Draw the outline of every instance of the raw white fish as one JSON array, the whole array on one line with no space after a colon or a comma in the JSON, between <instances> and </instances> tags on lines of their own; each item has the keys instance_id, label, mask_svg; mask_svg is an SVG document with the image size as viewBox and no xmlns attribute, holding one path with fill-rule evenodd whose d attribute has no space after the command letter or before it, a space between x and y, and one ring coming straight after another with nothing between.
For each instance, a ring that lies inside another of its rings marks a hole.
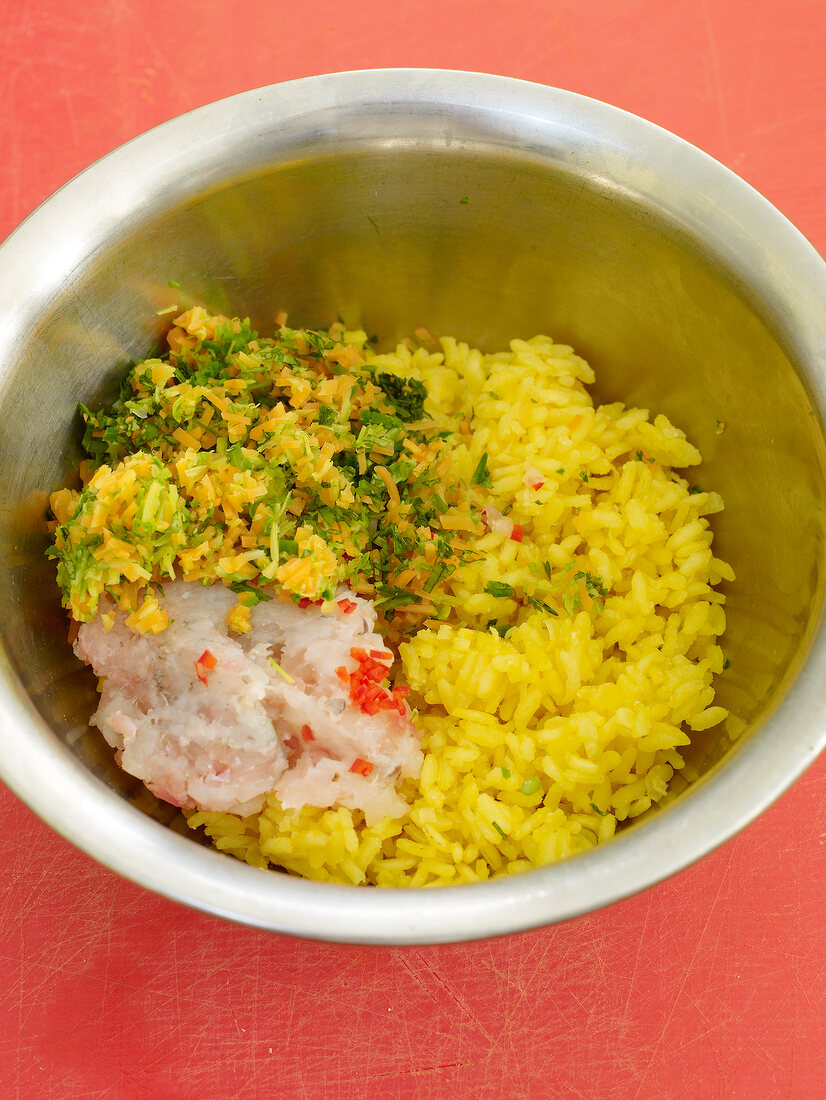
<instances>
[{"instance_id":1,"label":"raw white fish","mask_svg":"<svg viewBox=\"0 0 826 1100\"><path fill-rule=\"evenodd\" d=\"M169 627L157 635L135 633L125 625L126 615L117 611L114 626L107 634L99 618L80 626L74 649L102 680L100 706L91 720L116 750L120 767L144 782L159 797L180 807L247 815L259 812L268 793L274 790L285 807L341 805L364 811L368 823L403 814L408 806L395 790L398 779L418 774L422 760L418 736L407 711L385 710L370 716L351 702L347 686L335 673L339 666L353 673L359 665L349 652L353 647L387 651L381 636L374 632L376 614L371 602L344 590L336 595L357 605L351 613L276 601L262 602L251 610L252 632L237 636L224 623L237 597L223 586L177 581L165 585L161 604L169 615ZM195 665L206 650L215 660L214 668L202 671L207 683L198 678ZM350 771L357 759L373 765L369 777Z\"/></svg>"}]
</instances>

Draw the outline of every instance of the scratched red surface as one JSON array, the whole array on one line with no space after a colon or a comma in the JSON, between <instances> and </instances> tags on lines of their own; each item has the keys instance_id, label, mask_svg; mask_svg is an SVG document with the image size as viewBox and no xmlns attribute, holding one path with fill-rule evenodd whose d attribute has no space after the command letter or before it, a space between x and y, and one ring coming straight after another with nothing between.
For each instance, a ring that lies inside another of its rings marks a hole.
<instances>
[{"instance_id":1,"label":"scratched red surface","mask_svg":"<svg viewBox=\"0 0 826 1100\"><path fill-rule=\"evenodd\" d=\"M0 1098L164 1098L188 1100L258 1097L522 1097L695 1100L821 1100L826 1091L826 762L821 760L782 800L736 839L685 873L632 900L566 925L491 942L423 949L367 949L296 941L243 929L185 910L121 880L59 839L4 789L0 796ZM826 65L826 7L821 0L590 0L520 0L488 6L469 0L362 0L358 3L203 0L6 0L0 7L0 238L66 179L114 146L179 112L243 89L319 72L365 67L433 66L498 72L574 89L650 118L706 149L761 190L824 252L826 248Z\"/></svg>"}]
</instances>

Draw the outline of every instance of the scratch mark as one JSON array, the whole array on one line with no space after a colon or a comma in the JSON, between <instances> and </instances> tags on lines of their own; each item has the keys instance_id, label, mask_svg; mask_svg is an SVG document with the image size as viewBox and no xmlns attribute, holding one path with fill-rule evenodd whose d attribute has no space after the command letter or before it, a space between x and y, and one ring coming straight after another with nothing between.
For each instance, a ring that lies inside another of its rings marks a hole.
<instances>
[{"instance_id":1,"label":"scratch mark","mask_svg":"<svg viewBox=\"0 0 826 1100\"><path fill-rule=\"evenodd\" d=\"M728 879L731 865L735 853L733 848L728 853L728 861L721 875L715 895L709 908L706 920L697 938L695 948L689 961L685 968L680 984L672 1000L671 1006L653 1048L648 1062L641 1076L637 1090L632 1100L638 1100L644 1087L645 1081L664 1043L667 1030L682 996L693 966L698 955L711 920L721 895L723 887Z\"/></svg>"},{"instance_id":2,"label":"scratch mark","mask_svg":"<svg viewBox=\"0 0 826 1100\"><path fill-rule=\"evenodd\" d=\"M723 140L727 150L730 146L729 131L724 105L720 60L715 29L708 0L703 0L703 12L708 44L711 67L714 96Z\"/></svg>"},{"instance_id":3,"label":"scratch mark","mask_svg":"<svg viewBox=\"0 0 826 1100\"><path fill-rule=\"evenodd\" d=\"M434 979L442 988L449 998L455 1003L462 1013L470 1019L490 1044L494 1045L494 1039L473 1011L446 981L442 977L435 966L427 960L426 956L418 952L413 952Z\"/></svg>"}]
</instances>

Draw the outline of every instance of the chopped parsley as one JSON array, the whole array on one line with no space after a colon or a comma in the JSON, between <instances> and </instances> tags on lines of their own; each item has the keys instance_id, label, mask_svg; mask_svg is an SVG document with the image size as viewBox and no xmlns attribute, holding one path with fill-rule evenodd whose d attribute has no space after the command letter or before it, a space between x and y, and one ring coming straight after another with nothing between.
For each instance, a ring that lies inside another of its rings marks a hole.
<instances>
[{"instance_id":1,"label":"chopped parsley","mask_svg":"<svg viewBox=\"0 0 826 1100\"><path fill-rule=\"evenodd\" d=\"M489 581L485 586L485 592L495 597L508 597L513 598L515 594L514 587L508 583L496 581Z\"/></svg>"},{"instance_id":2,"label":"chopped parsley","mask_svg":"<svg viewBox=\"0 0 826 1100\"><path fill-rule=\"evenodd\" d=\"M558 612L545 602L534 596L528 595L527 598L530 604L537 609L545 612L555 617L558 617Z\"/></svg>"},{"instance_id":3,"label":"chopped parsley","mask_svg":"<svg viewBox=\"0 0 826 1100\"><path fill-rule=\"evenodd\" d=\"M427 395L425 385L420 381L413 378L403 378L399 376L387 373L377 373L376 382L384 392L386 398L389 404L393 406L396 415L403 422L414 422L423 418L423 404Z\"/></svg>"}]
</instances>

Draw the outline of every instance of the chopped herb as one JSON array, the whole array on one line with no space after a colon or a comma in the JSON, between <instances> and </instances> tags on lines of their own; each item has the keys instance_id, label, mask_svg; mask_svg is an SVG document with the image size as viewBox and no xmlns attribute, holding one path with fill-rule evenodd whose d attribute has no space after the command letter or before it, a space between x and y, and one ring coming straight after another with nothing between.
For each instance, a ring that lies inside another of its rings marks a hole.
<instances>
[{"instance_id":1,"label":"chopped herb","mask_svg":"<svg viewBox=\"0 0 826 1100\"><path fill-rule=\"evenodd\" d=\"M377 373L376 380L378 385L383 391L388 402L394 409L399 419L405 422L413 422L421 419L423 415L423 404L427 394L424 384L415 378L404 378L388 373Z\"/></svg>"},{"instance_id":2,"label":"chopped herb","mask_svg":"<svg viewBox=\"0 0 826 1100\"><path fill-rule=\"evenodd\" d=\"M232 583L229 587L231 591L244 596L243 603L247 606L255 606L260 602L264 602L272 600L272 595L247 582L240 581Z\"/></svg>"},{"instance_id":3,"label":"chopped herb","mask_svg":"<svg viewBox=\"0 0 826 1100\"><path fill-rule=\"evenodd\" d=\"M589 480L589 474L587 470L583 470L579 472L579 476L586 484Z\"/></svg>"},{"instance_id":4,"label":"chopped herb","mask_svg":"<svg viewBox=\"0 0 826 1100\"><path fill-rule=\"evenodd\" d=\"M592 802L590 802L590 807L599 815L603 817L608 815L607 813L601 810Z\"/></svg>"},{"instance_id":5,"label":"chopped herb","mask_svg":"<svg viewBox=\"0 0 826 1100\"><path fill-rule=\"evenodd\" d=\"M488 621L486 629L490 630L491 629L495 630L500 637L504 637L512 627L508 624L501 624L494 620Z\"/></svg>"},{"instance_id":6,"label":"chopped herb","mask_svg":"<svg viewBox=\"0 0 826 1100\"><path fill-rule=\"evenodd\" d=\"M417 601L417 596L408 590L392 586L381 584L377 586L377 590L381 598L379 602L382 608L398 608Z\"/></svg>"},{"instance_id":7,"label":"chopped herb","mask_svg":"<svg viewBox=\"0 0 826 1100\"><path fill-rule=\"evenodd\" d=\"M513 586L504 582L494 581L489 581L485 587L485 592L496 597L514 597L514 590Z\"/></svg>"},{"instance_id":8,"label":"chopped herb","mask_svg":"<svg viewBox=\"0 0 826 1100\"><path fill-rule=\"evenodd\" d=\"M430 593L438 582L440 580L449 573L449 566L444 562L437 562L434 566L427 580L424 585L424 591Z\"/></svg>"},{"instance_id":9,"label":"chopped herb","mask_svg":"<svg viewBox=\"0 0 826 1100\"><path fill-rule=\"evenodd\" d=\"M731 661L729 658L725 658L722 667L724 671L728 670L731 666Z\"/></svg>"},{"instance_id":10,"label":"chopped herb","mask_svg":"<svg viewBox=\"0 0 826 1100\"><path fill-rule=\"evenodd\" d=\"M704 491L698 486L693 485L689 487L688 491L690 495L695 495Z\"/></svg>"},{"instance_id":11,"label":"chopped herb","mask_svg":"<svg viewBox=\"0 0 826 1100\"><path fill-rule=\"evenodd\" d=\"M465 205L469 203L469 199L467 195L465 195L459 200L459 204L461 205Z\"/></svg>"},{"instance_id":12,"label":"chopped herb","mask_svg":"<svg viewBox=\"0 0 826 1100\"><path fill-rule=\"evenodd\" d=\"M507 834L506 833L499 824L498 822L492 821L493 827L500 833L501 837L505 838Z\"/></svg>"},{"instance_id":13,"label":"chopped herb","mask_svg":"<svg viewBox=\"0 0 826 1100\"><path fill-rule=\"evenodd\" d=\"M246 608L279 592L298 603L331 600L338 586L358 578L387 621L398 614L397 635L414 628L422 618L446 619L451 609L439 589L461 562L477 559L460 532L440 529L439 516L469 506L469 486L450 473L443 476L445 440L453 438L453 430L437 431L424 414L427 389L419 379L399 377L365 361L365 337L346 332L342 321L328 332L292 329L280 321L274 336L259 338L247 319L219 320L195 306L195 319L207 318L205 339L194 338L185 320L165 353L154 352L127 371L114 404L98 411L80 405L88 469L92 474L105 464L120 477L132 464L140 468L140 488L129 525L114 523L111 536L128 544L147 587L177 573L179 547L198 549L201 580L227 584ZM87 486L67 523L56 529L53 551L65 602L79 622L91 619L104 592L121 599L126 578L110 579L95 552L102 536L89 530L89 518L102 507L116 517L124 512L108 488L100 499ZM485 484L486 464L479 472L479 484ZM129 599L141 600L139 586ZM402 574L416 580L398 583Z\"/></svg>"},{"instance_id":14,"label":"chopped herb","mask_svg":"<svg viewBox=\"0 0 826 1100\"><path fill-rule=\"evenodd\" d=\"M557 468L556 473L560 475L564 475L565 471L564 468Z\"/></svg>"},{"instance_id":15,"label":"chopped herb","mask_svg":"<svg viewBox=\"0 0 826 1100\"><path fill-rule=\"evenodd\" d=\"M472 476L471 481L471 485L479 485L485 487L492 487L492 481L487 469L487 462L488 456L486 451L482 455Z\"/></svg>"},{"instance_id":16,"label":"chopped herb","mask_svg":"<svg viewBox=\"0 0 826 1100\"><path fill-rule=\"evenodd\" d=\"M177 280L171 279L168 282L168 286L175 288L180 288L180 284Z\"/></svg>"},{"instance_id":17,"label":"chopped herb","mask_svg":"<svg viewBox=\"0 0 826 1100\"><path fill-rule=\"evenodd\" d=\"M549 614L555 617L558 617L558 612L551 607L545 602L533 596L528 595L527 598L531 605L538 610L544 611Z\"/></svg>"},{"instance_id":18,"label":"chopped herb","mask_svg":"<svg viewBox=\"0 0 826 1100\"><path fill-rule=\"evenodd\" d=\"M642 450L637 450L636 453L636 460L642 462L643 460L643 454Z\"/></svg>"}]
</instances>

